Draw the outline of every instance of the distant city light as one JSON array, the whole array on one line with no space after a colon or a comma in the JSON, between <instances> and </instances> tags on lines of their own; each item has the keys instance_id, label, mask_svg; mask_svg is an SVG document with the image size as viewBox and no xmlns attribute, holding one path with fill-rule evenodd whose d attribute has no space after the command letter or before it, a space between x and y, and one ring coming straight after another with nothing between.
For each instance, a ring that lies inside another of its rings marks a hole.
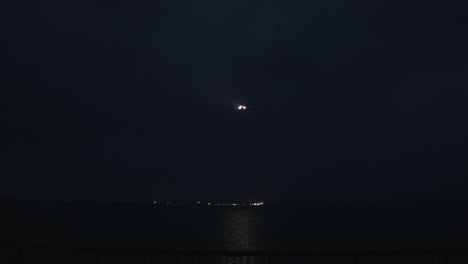
<instances>
[{"instance_id":1,"label":"distant city light","mask_svg":"<svg viewBox=\"0 0 468 264\"><path fill-rule=\"evenodd\" d=\"M239 110L245 110L248 108L244 105L240 105L236 108Z\"/></svg>"},{"instance_id":2,"label":"distant city light","mask_svg":"<svg viewBox=\"0 0 468 264\"><path fill-rule=\"evenodd\" d=\"M205 206L212 206L239 207L244 207L253 206L251 207L258 206L263 206L264 204L263 202L259 202L239 203L226 203L206 202L197 201L194 203L189 203L190 205ZM154 205L163 206L183 206L184 204L177 201L158 201L155 200L151 201ZM122 201L122 203L129 203L129 201Z\"/></svg>"}]
</instances>

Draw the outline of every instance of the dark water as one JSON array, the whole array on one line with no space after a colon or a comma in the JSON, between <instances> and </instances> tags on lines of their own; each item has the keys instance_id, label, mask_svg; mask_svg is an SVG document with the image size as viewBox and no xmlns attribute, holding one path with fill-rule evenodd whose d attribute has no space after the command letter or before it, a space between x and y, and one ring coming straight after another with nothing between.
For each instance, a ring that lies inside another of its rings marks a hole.
<instances>
[{"instance_id":1,"label":"dark water","mask_svg":"<svg viewBox=\"0 0 468 264\"><path fill-rule=\"evenodd\" d=\"M175 249L219 249L242 250L282 249L341 249L412 248L457 248L468 247L468 206L380 206L309 208L217 208L173 207L159 208L147 206L105 206L91 205L23 204L2 208L6 215L13 215L15 219L6 225L5 221L0 227L0 240L7 242L13 241L31 243L89 246L147 247Z\"/></svg>"}]
</instances>

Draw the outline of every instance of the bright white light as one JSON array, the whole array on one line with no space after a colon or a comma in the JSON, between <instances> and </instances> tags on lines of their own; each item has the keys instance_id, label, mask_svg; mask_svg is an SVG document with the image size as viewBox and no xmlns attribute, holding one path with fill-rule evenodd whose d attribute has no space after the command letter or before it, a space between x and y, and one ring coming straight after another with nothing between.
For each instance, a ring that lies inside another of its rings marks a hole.
<instances>
[{"instance_id":1,"label":"bright white light","mask_svg":"<svg viewBox=\"0 0 468 264\"><path fill-rule=\"evenodd\" d=\"M238 110L242 110L243 108L242 104L241 106L240 104L238 107Z\"/></svg>"}]
</instances>

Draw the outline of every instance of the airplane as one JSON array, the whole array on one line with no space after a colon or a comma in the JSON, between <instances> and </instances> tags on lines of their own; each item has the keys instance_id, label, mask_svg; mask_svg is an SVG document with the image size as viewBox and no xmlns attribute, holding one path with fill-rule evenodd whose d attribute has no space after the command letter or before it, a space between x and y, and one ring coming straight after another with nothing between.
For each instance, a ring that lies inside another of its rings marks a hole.
<instances>
[{"instance_id":1,"label":"airplane","mask_svg":"<svg viewBox=\"0 0 468 264\"><path fill-rule=\"evenodd\" d=\"M242 111L240 112L246 111L259 110L263 110L263 106L257 107L252 107L244 105L238 105L234 107L230 107L226 108L225 109L237 111Z\"/></svg>"}]
</instances>

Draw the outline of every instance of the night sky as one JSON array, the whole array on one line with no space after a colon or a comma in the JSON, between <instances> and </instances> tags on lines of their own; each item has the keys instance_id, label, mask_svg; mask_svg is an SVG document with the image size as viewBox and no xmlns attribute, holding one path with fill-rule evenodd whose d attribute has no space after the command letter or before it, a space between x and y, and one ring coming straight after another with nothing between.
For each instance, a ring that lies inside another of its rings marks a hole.
<instances>
[{"instance_id":1,"label":"night sky","mask_svg":"<svg viewBox=\"0 0 468 264\"><path fill-rule=\"evenodd\" d=\"M228 0L183 1L179 0L44 0L36 1L10 0L4 9L7 29L2 34L3 55L2 102L2 132L0 194L32 199L230 201L263 201L273 203L308 202L458 200L468 197L468 2L452 0L379 1L315 0L264 1ZM264 108L245 112L226 110L239 104Z\"/></svg>"}]
</instances>

